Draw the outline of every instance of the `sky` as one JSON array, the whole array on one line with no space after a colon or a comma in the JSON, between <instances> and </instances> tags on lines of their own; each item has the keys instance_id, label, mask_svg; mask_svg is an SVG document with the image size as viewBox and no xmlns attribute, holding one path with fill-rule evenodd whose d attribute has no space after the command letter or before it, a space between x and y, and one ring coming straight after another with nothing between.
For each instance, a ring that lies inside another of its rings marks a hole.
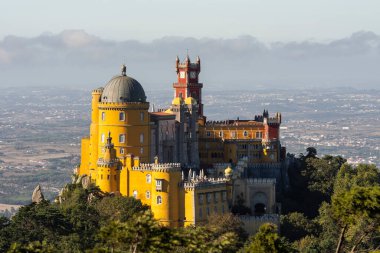
<instances>
[{"instance_id":1,"label":"sky","mask_svg":"<svg viewBox=\"0 0 380 253\"><path fill-rule=\"evenodd\" d=\"M176 55L184 56L188 49L191 56L200 55L203 60L203 80L213 87L229 88L232 81L240 88L269 86L284 87L338 86L377 87L380 79L377 75L375 65L380 63L380 0L368 0L224 0L70 0L62 1L52 0L0 0L0 86L47 85L70 85L103 83L118 70L121 62L126 62L130 71L149 87L161 87L166 83L174 81L173 64Z\"/></svg>"},{"instance_id":2,"label":"sky","mask_svg":"<svg viewBox=\"0 0 380 253\"><path fill-rule=\"evenodd\" d=\"M166 36L229 38L244 35L250 35L267 42L277 41L310 40L329 40L339 38L361 30L367 30L380 34L380 1L376 0L242 0L94 0L67 0L63 1L53 0L0 0L0 38L11 34L21 36L31 37L46 32L56 33L69 29L81 29L106 39L117 40L125 40L132 39L148 41Z\"/></svg>"}]
</instances>

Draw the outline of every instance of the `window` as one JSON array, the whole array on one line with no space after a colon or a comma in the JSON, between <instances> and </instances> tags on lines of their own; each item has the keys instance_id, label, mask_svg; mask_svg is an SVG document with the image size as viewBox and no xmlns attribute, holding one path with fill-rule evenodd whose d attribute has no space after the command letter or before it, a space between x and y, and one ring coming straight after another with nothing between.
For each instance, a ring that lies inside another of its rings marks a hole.
<instances>
[{"instance_id":1,"label":"window","mask_svg":"<svg viewBox=\"0 0 380 253\"><path fill-rule=\"evenodd\" d=\"M101 117L102 121L106 120L105 119L105 112L102 112Z\"/></svg>"},{"instance_id":2,"label":"window","mask_svg":"<svg viewBox=\"0 0 380 253\"><path fill-rule=\"evenodd\" d=\"M162 204L162 197L161 196L157 196L157 204Z\"/></svg>"},{"instance_id":3,"label":"window","mask_svg":"<svg viewBox=\"0 0 380 253\"><path fill-rule=\"evenodd\" d=\"M236 133L237 132L233 131L231 133L231 138L236 138Z\"/></svg>"},{"instance_id":4,"label":"window","mask_svg":"<svg viewBox=\"0 0 380 253\"><path fill-rule=\"evenodd\" d=\"M207 216L211 215L210 214L210 210L208 206L207 208Z\"/></svg>"},{"instance_id":5,"label":"window","mask_svg":"<svg viewBox=\"0 0 380 253\"><path fill-rule=\"evenodd\" d=\"M143 154L144 152L144 148L142 146L140 149L140 154Z\"/></svg>"},{"instance_id":6,"label":"window","mask_svg":"<svg viewBox=\"0 0 380 253\"><path fill-rule=\"evenodd\" d=\"M219 137L223 137L223 131L219 131Z\"/></svg>"},{"instance_id":7,"label":"window","mask_svg":"<svg viewBox=\"0 0 380 253\"><path fill-rule=\"evenodd\" d=\"M124 148L120 148L120 154L124 154Z\"/></svg>"},{"instance_id":8,"label":"window","mask_svg":"<svg viewBox=\"0 0 380 253\"><path fill-rule=\"evenodd\" d=\"M140 112L140 120L143 121L144 121L144 112Z\"/></svg>"},{"instance_id":9,"label":"window","mask_svg":"<svg viewBox=\"0 0 380 253\"><path fill-rule=\"evenodd\" d=\"M163 186L162 188L163 180L161 179L156 179L156 191L162 191L162 190Z\"/></svg>"},{"instance_id":10,"label":"window","mask_svg":"<svg viewBox=\"0 0 380 253\"><path fill-rule=\"evenodd\" d=\"M217 203L218 201L218 197L217 192L214 192L214 202Z\"/></svg>"},{"instance_id":11,"label":"window","mask_svg":"<svg viewBox=\"0 0 380 253\"><path fill-rule=\"evenodd\" d=\"M248 136L248 132L246 131L243 132L244 137L247 137Z\"/></svg>"},{"instance_id":12,"label":"window","mask_svg":"<svg viewBox=\"0 0 380 253\"><path fill-rule=\"evenodd\" d=\"M140 135L140 143L143 143L144 141L144 135L142 132Z\"/></svg>"},{"instance_id":13,"label":"window","mask_svg":"<svg viewBox=\"0 0 380 253\"><path fill-rule=\"evenodd\" d=\"M104 143L105 139L105 135L103 134L101 134L101 143Z\"/></svg>"},{"instance_id":14,"label":"window","mask_svg":"<svg viewBox=\"0 0 380 253\"><path fill-rule=\"evenodd\" d=\"M182 92L180 92L179 95L180 98L184 97L183 96Z\"/></svg>"},{"instance_id":15,"label":"window","mask_svg":"<svg viewBox=\"0 0 380 253\"><path fill-rule=\"evenodd\" d=\"M119 137L119 142L121 143L125 143L125 134L120 134Z\"/></svg>"},{"instance_id":16,"label":"window","mask_svg":"<svg viewBox=\"0 0 380 253\"><path fill-rule=\"evenodd\" d=\"M136 200L137 198L138 194L137 190L134 190L133 192L133 196Z\"/></svg>"},{"instance_id":17,"label":"window","mask_svg":"<svg viewBox=\"0 0 380 253\"><path fill-rule=\"evenodd\" d=\"M146 191L146 199L150 199L150 191Z\"/></svg>"},{"instance_id":18,"label":"window","mask_svg":"<svg viewBox=\"0 0 380 253\"><path fill-rule=\"evenodd\" d=\"M217 214L218 212L218 210L216 206L214 206L214 213Z\"/></svg>"},{"instance_id":19,"label":"window","mask_svg":"<svg viewBox=\"0 0 380 253\"><path fill-rule=\"evenodd\" d=\"M225 212L225 208L223 204L222 206L222 214L226 213Z\"/></svg>"},{"instance_id":20,"label":"window","mask_svg":"<svg viewBox=\"0 0 380 253\"><path fill-rule=\"evenodd\" d=\"M199 194L198 196L198 200L199 204L203 204L203 194Z\"/></svg>"},{"instance_id":21,"label":"window","mask_svg":"<svg viewBox=\"0 0 380 253\"><path fill-rule=\"evenodd\" d=\"M211 132L209 131L207 131L206 134L207 137L210 137L211 136Z\"/></svg>"},{"instance_id":22,"label":"window","mask_svg":"<svg viewBox=\"0 0 380 253\"><path fill-rule=\"evenodd\" d=\"M148 174L146 176L146 181L147 183L151 183L151 176L152 175Z\"/></svg>"},{"instance_id":23,"label":"window","mask_svg":"<svg viewBox=\"0 0 380 253\"><path fill-rule=\"evenodd\" d=\"M202 212L202 208L199 208L199 217L202 218L203 213Z\"/></svg>"},{"instance_id":24,"label":"window","mask_svg":"<svg viewBox=\"0 0 380 253\"><path fill-rule=\"evenodd\" d=\"M124 112L120 112L119 115L119 120L121 121L125 121L125 113Z\"/></svg>"},{"instance_id":25,"label":"window","mask_svg":"<svg viewBox=\"0 0 380 253\"><path fill-rule=\"evenodd\" d=\"M222 194L222 200L225 201L226 201L226 199L227 195L225 191L223 191Z\"/></svg>"},{"instance_id":26,"label":"window","mask_svg":"<svg viewBox=\"0 0 380 253\"><path fill-rule=\"evenodd\" d=\"M207 199L207 203L210 203L211 201L211 193L207 193L206 197Z\"/></svg>"},{"instance_id":27,"label":"window","mask_svg":"<svg viewBox=\"0 0 380 253\"><path fill-rule=\"evenodd\" d=\"M256 132L256 138L262 138L262 132Z\"/></svg>"}]
</instances>

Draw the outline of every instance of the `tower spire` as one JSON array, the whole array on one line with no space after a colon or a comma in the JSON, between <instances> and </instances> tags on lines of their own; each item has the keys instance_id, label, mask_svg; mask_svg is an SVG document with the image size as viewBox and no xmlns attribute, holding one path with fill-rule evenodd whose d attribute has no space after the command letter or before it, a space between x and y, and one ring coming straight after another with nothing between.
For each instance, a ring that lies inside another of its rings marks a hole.
<instances>
[{"instance_id":1,"label":"tower spire","mask_svg":"<svg viewBox=\"0 0 380 253\"><path fill-rule=\"evenodd\" d=\"M122 76L126 76L126 65L124 64L122 64L121 69L121 74Z\"/></svg>"}]
</instances>

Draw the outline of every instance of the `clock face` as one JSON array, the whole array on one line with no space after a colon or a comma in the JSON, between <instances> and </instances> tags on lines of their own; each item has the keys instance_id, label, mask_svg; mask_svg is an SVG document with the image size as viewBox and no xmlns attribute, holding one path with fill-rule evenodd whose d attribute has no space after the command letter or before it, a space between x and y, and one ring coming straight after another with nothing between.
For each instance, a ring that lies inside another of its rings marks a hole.
<instances>
[{"instance_id":1,"label":"clock face","mask_svg":"<svg viewBox=\"0 0 380 253\"><path fill-rule=\"evenodd\" d=\"M196 72L192 72L194 71L190 72L190 78L196 78Z\"/></svg>"},{"instance_id":2,"label":"clock face","mask_svg":"<svg viewBox=\"0 0 380 253\"><path fill-rule=\"evenodd\" d=\"M182 71L180 73L180 78L185 78L185 73L186 72Z\"/></svg>"}]
</instances>

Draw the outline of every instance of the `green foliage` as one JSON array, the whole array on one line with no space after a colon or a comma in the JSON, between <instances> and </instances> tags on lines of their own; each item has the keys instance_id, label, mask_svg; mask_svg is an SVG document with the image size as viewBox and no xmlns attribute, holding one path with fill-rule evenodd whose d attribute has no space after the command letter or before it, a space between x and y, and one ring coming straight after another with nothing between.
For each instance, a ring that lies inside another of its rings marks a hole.
<instances>
[{"instance_id":1,"label":"green foliage","mask_svg":"<svg viewBox=\"0 0 380 253\"><path fill-rule=\"evenodd\" d=\"M286 240L285 238L279 236L277 232L277 226L273 224L267 223L262 225L259 229L258 233L251 237L250 242L243 248L242 253L269 253L267 252L275 253L279 253L296 252Z\"/></svg>"},{"instance_id":2,"label":"green foliage","mask_svg":"<svg viewBox=\"0 0 380 253\"><path fill-rule=\"evenodd\" d=\"M308 235L312 235L316 233L317 231L317 225L314 221L307 218L304 214L296 212L292 212L294 213L289 213L285 215L282 215L280 219L281 223L281 227L282 235L283 235L291 241L294 241L299 240L304 237Z\"/></svg>"},{"instance_id":3,"label":"green foliage","mask_svg":"<svg viewBox=\"0 0 380 253\"><path fill-rule=\"evenodd\" d=\"M307 217L312 218L316 217L318 214L318 209L323 201L329 201L330 198L333 192L335 178L340 168L346 161L346 160L339 156L331 156L327 155L321 158L316 157L317 152L315 148L309 147L307 150L307 155L300 154L300 158L289 157L290 161L289 173L290 187L285 192L282 199L283 209L284 213L295 212L299 212L304 213Z\"/></svg>"},{"instance_id":4,"label":"green foliage","mask_svg":"<svg viewBox=\"0 0 380 253\"><path fill-rule=\"evenodd\" d=\"M333 213L334 217L338 220L343 224L355 224L359 218L372 219L380 219L380 186L374 186L372 187L353 187L350 191L335 195L332 200Z\"/></svg>"},{"instance_id":5,"label":"green foliage","mask_svg":"<svg viewBox=\"0 0 380 253\"><path fill-rule=\"evenodd\" d=\"M334 184L334 179L340 168L346 161L346 160L339 156L335 157L331 156L325 156L321 159L315 158L310 158L306 159L306 166L302 173L307 177L308 185L308 190L315 191L319 192L327 197L331 197L333 192Z\"/></svg>"},{"instance_id":6,"label":"green foliage","mask_svg":"<svg viewBox=\"0 0 380 253\"><path fill-rule=\"evenodd\" d=\"M247 234L242 228L241 220L232 214L224 214L222 215L213 215L209 217L207 223L202 226L193 227L193 226L181 230L182 240L183 241L182 245L176 248L174 252L211 252L215 253L222 252L228 253L237 252L244 244L247 238Z\"/></svg>"},{"instance_id":7,"label":"green foliage","mask_svg":"<svg viewBox=\"0 0 380 253\"><path fill-rule=\"evenodd\" d=\"M130 219L134 214L138 213L143 212L149 209L149 206L141 204L141 201L134 198L119 196L107 196L100 199L95 203L95 207L97 211L100 215L101 221L105 224L111 221L116 221L125 222Z\"/></svg>"},{"instance_id":8,"label":"green foliage","mask_svg":"<svg viewBox=\"0 0 380 253\"><path fill-rule=\"evenodd\" d=\"M17 243L12 244L12 245L8 251L8 253L54 253L55 251L53 246L49 244L45 241L41 242L37 241L36 242L32 242L27 244L28 245L24 245Z\"/></svg>"},{"instance_id":9,"label":"green foliage","mask_svg":"<svg viewBox=\"0 0 380 253\"><path fill-rule=\"evenodd\" d=\"M126 222L115 221L106 226L101 228L99 234L99 242L93 251L98 252L166 252L172 249L177 243L175 240L171 240L171 231L169 228L161 226L153 217L152 213L148 209L142 213L135 215Z\"/></svg>"}]
</instances>

